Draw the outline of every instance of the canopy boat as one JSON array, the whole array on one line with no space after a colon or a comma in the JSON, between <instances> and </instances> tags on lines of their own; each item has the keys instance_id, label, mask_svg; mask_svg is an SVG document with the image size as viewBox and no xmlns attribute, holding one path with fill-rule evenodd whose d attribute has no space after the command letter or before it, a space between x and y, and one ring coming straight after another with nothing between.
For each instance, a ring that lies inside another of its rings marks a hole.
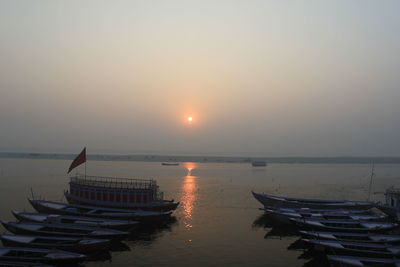
<instances>
[{"instance_id":1,"label":"canopy boat","mask_svg":"<svg viewBox=\"0 0 400 267\"><path fill-rule=\"evenodd\" d=\"M57 264L70 265L75 264L82 261L86 259L85 255L65 251L45 249L29 248L2 247L1 247L0 250L0 260L13 261L20 261L41 262L53 264Z\"/></svg>"},{"instance_id":2,"label":"canopy boat","mask_svg":"<svg viewBox=\"0 0 400 267\"><path fill-rule=\"evenodd\" d=\"M179 203L172 200L163 200L163 193L159 191L159 187L155 180L134 179L97 176L78 175L70 177L70 190L63 193L69 203L74 204L87 205L114 208L127 209L136 209L156 211L166 211L175 210Z\"/></svg>"},{"instance_id":3,"label":"canopy boat","mask_svg":"<svg viewBox=\"0 0 400 267\"><path fill-rule=\"evenodd\" d=\"M113 239L126 237L129 233L121 231L110 229L99 228L83 226L71 224L52 224L44 223L22 222L9 222L1 221L2 225L8 230L13 233L18 234L38 235L53 236L64 236L85 237L102 238L106 238Z\"/></svg>"},{"instance_id":4,"label":"canopy boat","mask_svg":"<svg viewBox=\"0 0 400 267\"><path fill-rule=\"evenodd\" d=\"M104 239L90 239L70 237L58 237L40 236L18 235L13 235L5 234L0 236L0 238L4 246L19 247L46 248L59 249L69 251L84 253L89 253L107 249L110 245L110 240Z\"/></svg>"},{"instance_id":5,"label":"canopy boat","mask_svg":"<svg viewBox=\"0 0 400 267\"><path fill-rule=\"evenodd\" d=\"M387 235L381 234L359 233L353 233L331 232L325 232L303 231L299 231L301 235L311 238L327 240L346 241L360 242L377 243L400 243L400 235Z\"/></svg>"},{"instance_id":6,"label":"canopy boat","mask_svg":"<svg viewBox=\"0 0 400 267\"><path fill-rule=\"evenodd\" d=\"M348 256L329 255L327 256L329 263L333 266L391 266L395 267L400 265L400 259L375 258L360 257Z\"/></svg>"},{"instance_id":7,"label":"canopy boat","mask_svg":"<svg viewBox=\"0 0 400 267\"><path fill-rule=\"evenodd\" d=\"M384 244L369 243L361 242L363 243L344 241L323 240L307 239L301 239L302 241L310 244L318 251L328 252L332 252L336 254L346 254L363 256L380 257L395 257L400 256L400 246L395 246Z\"/></svg>"},{"instance_id":8,"label":"canopy boat","mask_svg":"<svg viewBox=\"0 0 400 267\"><path fill-rule=\"evenodd\" d=\"M380 221L384 220L388 216L380 215L373 215L355 214L347 213L349 214L335 213L319 213L297 212L288 212L276 210L272 210L266 209L266 212L270 215L278 222L286 224L291 224L290 218L299 218L318 219L329 220L327 219L342 220L350 220L373 221Z\"/></svg>"},{"instance_id":9,"label":"canopy boat","mask_svg":"<svg viewBox=\"0 0 400 267\"><path fill-rule=\"evenodd\" d=\"M93 217L113 219L133 220L144 221L154 221L169 218L172 212L151 211L135 210L119 209L111 208L104 208L95 206L77 205L59 202L48 201L42 200L28 199L31 204L38 212L45 213L51 213L67 215L78 216Z\"/></svg>"},{"instance_id":10,"label":"canopy boat","mask_svg":"<svg viewBox=\"0 0 400 267\"><path fill-rule=\"evenodd\" d=\"M35 213L21 212L13 210L12 209L12 213L18 220L23 221L35 222L46 223L65 223L95 227L108 228L120 230L132 230L138 225L138 221L128 220L118 220L89 217L74 216L54 214Z\"/></svg>"},{"instance_id":11,"label":"canopy boat","mask_svg":"<svg viewBox=\"0 0 400 267\"><path fill-rule=\"evenodd\" d=\"M293 223L301 228L308 228L313 230L316 229L321 229L330 231L363 232L376 232L387 231L397 226L397 223L381 222L364 221L344 220L319 220L315 219L295 218L289 218Z\"/></svg>"},{"instance_id":12,"label":"canopy boat","mask_svg":"<svg viewBox=\"0 0 400 267\"><path fill-rule=\"evenodd\" d=\"M369 209L373 207L373 202L360 201L338 200L327 200L313 199L293 198L287 197L277 196L266 194L259 194L252 191L253 196L261 203L266 207L285 208L301 208L326 209Z\"/></svg>"}]
</instances>

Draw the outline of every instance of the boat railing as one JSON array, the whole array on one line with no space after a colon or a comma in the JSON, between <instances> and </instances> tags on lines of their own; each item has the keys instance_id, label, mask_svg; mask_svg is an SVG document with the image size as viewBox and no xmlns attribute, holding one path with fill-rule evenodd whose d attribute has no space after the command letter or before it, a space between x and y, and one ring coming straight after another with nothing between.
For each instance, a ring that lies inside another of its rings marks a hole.
<instances>
[{"instance_id":1,"label":"boat railing","mask_svg":"<svg viewBox=\"0 0 400 267\"><path fill-rule=\"evenodd\" d=\"M149 179L139 179L125 178L113 177L84 175L78 174L77 175L70 177L70 182L75 184L92 186L108 188L127 189L151 189L153 190L157 189L157 184L155 180Z\"/></svg>"}]
</instances>

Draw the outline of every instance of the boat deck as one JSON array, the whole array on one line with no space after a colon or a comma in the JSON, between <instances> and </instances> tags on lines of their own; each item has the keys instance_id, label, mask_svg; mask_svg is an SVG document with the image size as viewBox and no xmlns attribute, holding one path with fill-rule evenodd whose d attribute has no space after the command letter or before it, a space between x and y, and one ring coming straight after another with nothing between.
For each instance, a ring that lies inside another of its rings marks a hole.
<instances>
[{"instance_id":1,"label":"boat deck","mask_svg":"<svg viewBox=\"0 0 400 267\"><path fill-rule=\"evenodd\" d=\"M120 178L115 177L95 176L81 175L78 175L70 177L70 183L75 184L88 186L92 186L105 188L122 189L156 189L157 185L156 181L151 179L142 179Z\"/></svg>"}]
</instances>

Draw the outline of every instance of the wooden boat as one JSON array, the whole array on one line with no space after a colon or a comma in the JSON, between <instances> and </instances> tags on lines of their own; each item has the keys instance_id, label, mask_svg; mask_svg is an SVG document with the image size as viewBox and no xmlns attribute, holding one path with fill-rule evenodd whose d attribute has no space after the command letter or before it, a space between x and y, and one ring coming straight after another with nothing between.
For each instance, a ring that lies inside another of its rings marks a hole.
<instances>
[{"instance_id":1,"label":"wooden boat","mask_svg":"<svg viewBox=\"0 0 400 267\"><path fill-rule=\"evenodd\" d=\"M333 231L358 232L378 232L387 231L397 226L397 223L381 222L364 221L344 220L321 220L300 218L289 218L293 223L301 228L308 228L313 230L317 229L321 229L329 231Z\"/></svg>"},{"instance_id":2,"label":"wooden boat","mask_svg":"<svg viewBox=\"0 0 400 267\"><path fill-rule=\"evenodd\" d=\"M251 162L252 166L255 167L263 167L267 166L267 163L264 161L255 161Z\"/></svg>"},{"instance_id":3,"label":"wooden boat","mask_svg":"<svg viewBox=\"0 0 400 267\"><path fill-rule=\"evenodd\" d=\"M361 242L363 243L344 241L323 240L309 239L300 239L304 242L311 244L316 251L331 252L342 255L345 254L364 256L373 257L393 257L400 256L400 246L394 246L385 244L369 243Z\"/></svg>"},{"instance_id":4,"label":"wooden boat","mask_svg":"<svg viewBox=\"0 0 400 267\"><path fill-rule=\"evenodd\" d=\"M9 222L1 221L2 225L8 230L13 233L18 234L38 235L53 236L64 236L83 237L102 238L106 238L113 239L126 237L129 233L121 231L111 229L97 228L77 225L71 224L51 224L45 223L23 222Z\"/></svg>"},{"instance_id":5,"label":"wooden boat","mask_svg":"<svg viewBox=\"0 0 400 267\"><path fill-rule=\"evenodd\" d=\"M317 213L326 214L332 213L339 214L371 214L371 210L369 209L322 209L302 208L277 208L270 206L272 207L267 206L269 207L265 207L261 209L265 211L270 210L276 210L282 212L303 213L313 214Z\"/></svg>"},{"instance_id":6,"label":"wooden boat","mask_svg":"<svg viewBox=\"0 0 400 267\"><path fill-rule=\"evenodd\" d=\"M86 255L59 250L42 249L32 248L26 248L4 247L0 247L0 260L11 261L20 261L41 262L53 264L71 265L82 261L86 259Z\"/></svg>"},{"instance_id":7,"label":"wooden boat","mask_svg":"<svg viewBox=\"0 0 400 267\"><path fill-rule=\"evenodd\" d=\"M13 235L5 234L0 236L0 238L4 246L17 247L47 248L57 249L75 252L85 253L89 253L103 250L107 249L110 245L111 241L107 239L90 239L70 237L58 237L40 236L18 235Z\"/></svg>"},{"instance_id":8,"label":"wooden boat","mask_svg":"<svg viewBox=\"0 0 400 267\"><path fill-rule=\"evenodd\" d=\"M95 227L108 228L120 230L131 230L135 228L139 223L139 222L131 220L118 220L89 217L74 216L54 214L34 213L22 212L11 210L12 214L20 221L25 221L45 223L65 223Z\"/></svg>"},{"instance_id":9,"label":"wooden boat","mask_svg":"<svg viewBox=\"0 0 400 267\"><path fill-rule=\"evenodd\" d=\"M350 266L391 266L395 267L400 265L400 259L375 258L360 257L348 256L328 255L327 258L331 266L343 266L341 267Z\"/></svg>"},{"instance_id":10,"label":"wooden boat","mask_svg":"<svg viewBox=\"0 0 400 267\"><path fill-rule=\"evenodd\" d=\"M123 209L137 209L153 211L168 211L175 210L180 203L172 200L167 200L163 199L163 193L159 191L159 187L156 181L151 179L148 180L97 176L81 175L70 177L70 190L63 192L68 202L72 204L87 205Z\"/></svg>"},{"instance_id":11,"label":"wooden boat","mask_svg":"<svg viewBox=\"0 0 400 267\"><path fill-rule=\"evenodd\" d=\"M271 216L272 216L275 221L286 224L291 224L290 218L299 218L316 219L321 220L319 219L327 220L331 219L336 220L349 220L370 221L381 221L387 218L387 216L381 215L373 215L355 214L347 213L349 214L337 213L319 213L297 212L287 212L278 210L274 210L266 209L266 212Z\"/></svg>"},{"instance_id":12,"label":"wooden boat","mask_svg":"<svg viewBox=\"0 0 400 267\"><path fill-rule=\"evenodd\" d=\"M35 262L30 262L12 261L0 261L0 266L3 267L53 267L53 265L51 265Z\"/></svg>"},{"instance_id":13,"label":"wooden boat","mask_svg":"<svg viewBox=\"0 0 400 267\"><path fill-rule=\"evenodd\" d=\"M388 235L382 234L360 233L353 233L331 232L325 232L303 231L299 231L301 235L306 236L309 238L321 239L325 240L348 241L357 242L380 243L400 243L400 235Z\"/></svg>"},{"instance_id":14,"label":"wooden boat","mask_svg":"<svg viewBox=\"0 0 400 267\"><path fill-rule=\"evenodd\" d=\"M151 211L135 210L118 209L110 208L104 208L95 206L77 205L59 202L40 200L28 199L31 204L38 212L45 213L50 213L76 216L93 217L101 218L118 219L130 220L147 221L156 221L164 219L169 218L172 212Z\"/></svg>"},{"instance_id":15,"label":"wooden boat","mask_svg":"<svg viewBox=\"0 0 400 267\"><path fill-rule=\"evenodd\" d=\"M259 194L252 191L253 196L261 203L266 207L285 208L301 208L326 209L369 209L373 207L373 202L360 201L338 200L327 200L313 199L293 198L287 197L277 196L266 194Z\"/></svg>"},{"instance_id":16,"label":"wooden boat","mask_svg":"<svg viewBox=\"0 0 400 267\"><path fill-rule=\"evenodd\" d=\"M161 165L166 166L179 166L179 163L170 163L164 162L162 163L161 164Z\"/></svg>"}]
</instances>

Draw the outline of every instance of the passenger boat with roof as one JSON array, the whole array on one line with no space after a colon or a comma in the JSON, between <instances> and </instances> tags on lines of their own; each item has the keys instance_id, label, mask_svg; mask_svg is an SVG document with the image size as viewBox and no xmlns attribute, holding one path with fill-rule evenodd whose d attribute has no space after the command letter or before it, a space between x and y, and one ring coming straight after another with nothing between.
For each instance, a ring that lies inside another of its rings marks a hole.
<instances>
[{"instance_id":1,"label":"passenger boat with roof","mask_svg":"<svg viewBox=\"0 0 400 267\"><path fill-rule=\"evenodd\" d=\"M94 227L109 228L113 229L130 231L137 227L139 223L138 221L128 220L117 220L100 218L90 217L74 216L55 214L35 213L21 212L13 210L12 209L12 213L18 220L23 221L45 223L64 223L80 225Z\"/></svg>"},{"instance_id":2,"label":"passenger boat with roof","mask_svg":"<svg viewBox=\"0 0 400 267\"><path fill-rule=\"evenodd\" d=\"M3 226L8 230L13 233L18 234L39 235L54 236L62 236L85 237L115 239L126 237L129 233L121 231L110 229L90 227L71 224L52 224L44 223L22 222L12 222L0 221Z\"/></svg>"},{"instance_id":3,"label":"passenger boat with roof","mask_svg":"<svg viewBox=\"0 0 400 267\"><path fill-rule=\"evenodd\" d=\"M385 244L370 243L360 242L362 243L357 242L341 241L326 240L306 239L300 239L304 242L308 243L313 246L314 250L325 252L337 254L356 255L360 256L379 257L387 257L391 258L400 256L400 246L396 246Z\"/></svg>"},{"instance_id":4,"label":"passenger boat with roof","mask_svg":"<svg viewBox=\"0 0 400 267\"><path fill-rule=\"evenodd\" d=\"M310 238L325 240L346 241L358 242L379 243L400 243L400 235L383 234L363 233L357 233L335 232L326 232L304 231L298 231L303 236Z\"/></svg>"},{"instance_id":5,"label":"passenger boat with roof","mask_svg":"<svg viewBox=\"0 0 400 267\"><path fill-rule=\"evenodd\" d=\"M396 227L397 225L396 223L384 222L361 221L349 220L323 220L300 218L290 218L291 221L296 225L301 228L307 228L313 230L322 229L320 230L334 231L338 232L342 231L349 232L381 232L390 230Z\"/></svg>"},{"instance_id":6,"label":"passenger boat with roof","mask_svg":"<svg viewBox=\"0 0 400 267\"><path fill-rule=\"evenodd\" d=\"M107 239L94 239L90 238L68 237L61 236L59 237L46 236L26 235L18 235L2 234L0 238L4 246L17 247L45 248L58 249L68 251L83 253L89 253L104 250L110 247L111 241Z\"/></svg>"},{"instance_id":7,"label":"passenger boat with roof","mask_svg":"<svg viewBox=\"0 0 400 267\"><path fill-rule=\"evenodd\" d=\"M335 212L327 213L319 213L297 212L288 212L279 210L270 209L266 209L267 214L268 214L276 221L285 224L291 224L290 218L299 218L316 219L321 220L319 219L327 220L331 219L336 220L348 220L371 221L380 221L384 220L388 217L384 215L376 215L356 214L346 213L348 214L340 213L333 213Z\"/></svg>"},{"instance_id":8,"label":"passenger boat with roof","mask_svg":"<svg viewBox=\"0 0 400 267\"><path fill-rule=\"evenodd\" d=\"M261 203L266 207L285 208L300 208L325 209L369 209L373 207L373 202L361 201L337 200L306 199L302 198L296 198L277 196L266 194L262 194L256 193L252 191L253 196Z\"/></svg>"},{"instance_id":9,"label":"passenger boat with roof","mask_svg":"<svg viewBox=\"0 0 400 267\"><path fill-rule=\"evenodd\" d=\"M52 264L61 264L67 266L78 263L83 261L87 258L85 255L76 253L59 250L49 249L27 248L5 247L0 247L0 260L11 261L19 261L42 262Z\"/></svg>"},{"instance_id":10,"label":"passenger boat with roof","mask_svg":"<svg viewBox=\"0 0 400 267\"><path fill-rule=\"evenodd\" d=\"M159 187L155 180L133 179L97 176L77 175L70 178L70 190L63 193L69 203L74 204L97 206L124 209L137 209L153 211L166 211L175 210L179 203L172 200L163 200L163 193L159 191Z\"/></svg>"},{"instance_id":11,"label":"passenger boat with roof","mask_svg":"<svg viewBox=\"0 0 400 267\"><path fill-rule=\"evenodd\" d=\"M340 267L349 266L389 266L398 267L400 264L400 259L377 258L361 257L348 256L334 255L328 255L327 258L331 266L342 266Z\"/></svg>"},{"instance_id":12,"label":"passenger boat with roof","mask_svg":"<svg viewBox=\"0 0 400 267\"><path fill-rule=\"evenodd\" d=\"M148 222L153 221L157 221L169 218L172 212L153 211L133 210L110 208L106 208L95 206L91 206L71 204L66 203L42 200L34 199L28 199L34 209L41 213L59 214L75 216L93 217L102 218L114 219L131 220L146 221Z\"/></svg>"}]
</instances>

